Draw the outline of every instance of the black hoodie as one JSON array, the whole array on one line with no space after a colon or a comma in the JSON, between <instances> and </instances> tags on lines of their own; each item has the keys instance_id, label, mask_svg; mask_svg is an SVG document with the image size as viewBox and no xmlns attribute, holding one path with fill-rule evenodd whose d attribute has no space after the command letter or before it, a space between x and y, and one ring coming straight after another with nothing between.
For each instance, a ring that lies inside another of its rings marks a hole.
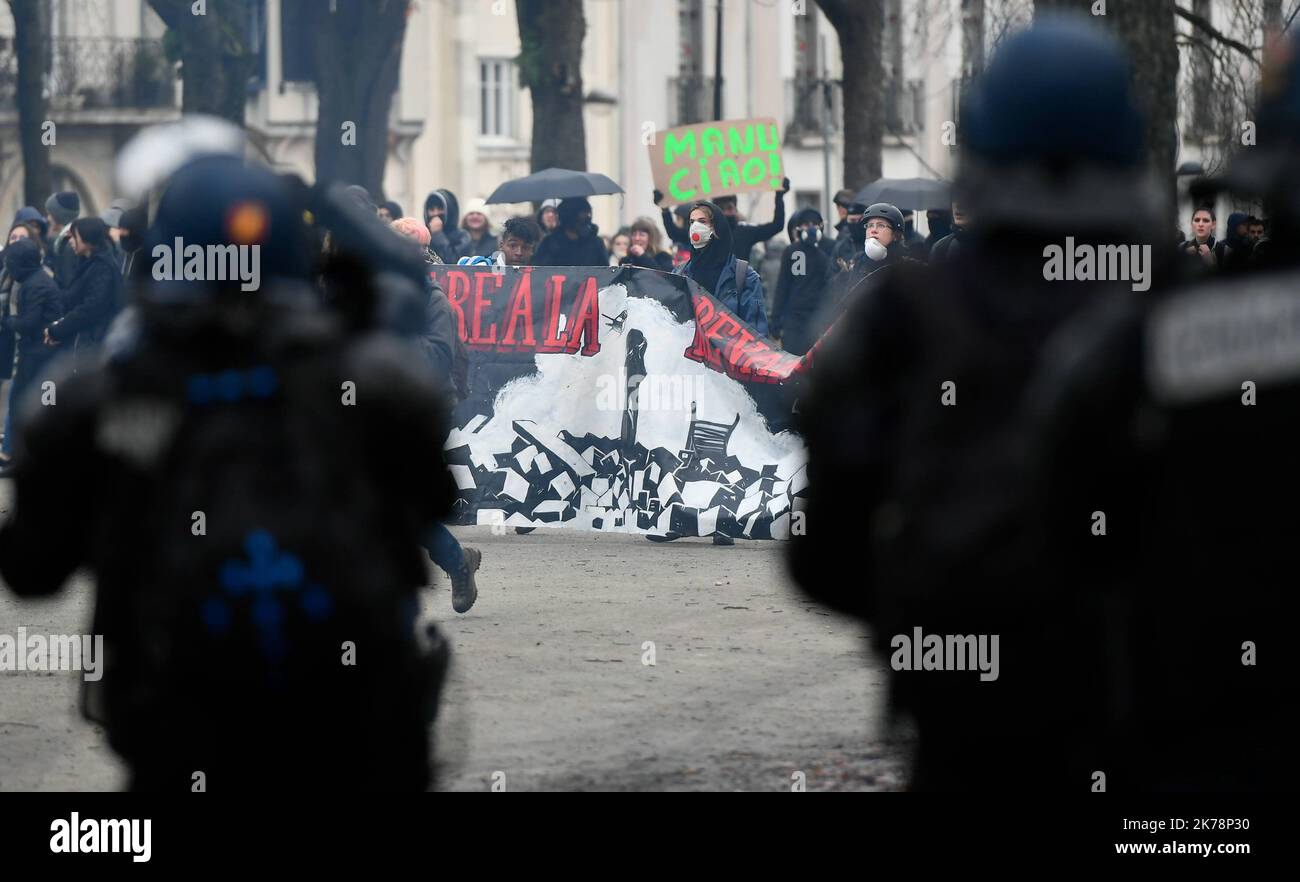
<instances>
[{"instance_id":1,"label":"black hoodie","mask_svg":"<svg viewBox=\"0 0 1300 882\"><path fill-rule=\"evenodd\" d=\"M454 264L459 258L470 254L471 243L468 233L458 227L459 217L459 209L458 202L453 192L445 189L438 189L428 195L424 204L424 220L427 226L430 210L437 206L444 210L442 230L432 235L429 247L446 263Z\"/></svg>"}]
</instances>

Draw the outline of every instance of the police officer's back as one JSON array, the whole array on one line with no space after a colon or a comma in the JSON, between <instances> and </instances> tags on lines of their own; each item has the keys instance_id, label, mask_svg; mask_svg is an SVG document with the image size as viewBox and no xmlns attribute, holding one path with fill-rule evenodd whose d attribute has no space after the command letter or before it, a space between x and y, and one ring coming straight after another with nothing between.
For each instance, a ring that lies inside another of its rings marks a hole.
<instances>
[{"instance_id":1,"label":"police officer's back","mask_svg":"<svg viewBox=\"0 0 1300 882\"><path fill-rule=\"evenodd\" d=\"M1039 561L1027 523L1023 397L1045 341L1071 315L1098 298L1132 296L1130 282L1047 281L1044 249L1073 235L1093 245L1139 243L1145 219L1132 208L1143 176L1142 123L1129 93L1127 64L1108 38L1081 23L1046 23L1008 41L964 106L962 202L971 207L971 245L942 267L900 266L851 304L815 357L810 394L800 403L810 455L807 532L790 543L794 572L809 595L871 622L879 657L893 661L895 635L1000 635L997 679L981 680L976 672L896 671L890 676L893 708L916 718L920 737L913 786L923 788L987 787L990 783L1061 786L1085 763L1070 749L1085 713L1054 697L1089 677L1087 660L1055 654L1055 639L1091 612L1062 613L1060 597L1032 572ZM1084 192L1094 201L1084 211L1073 198Z\"/></svg>"},{"instance_id":2,"label":"police officer's back","mask_svg":"<svg viewBox=\"0 0 1300 882\"><path fill-rule=\"evenodd\" d=\"M259 246L260 288L214 283L210 265L203 281L152 284L138 291L140 334L107 365L57 383L57 405L36 412L20 442L15 511L0 533L0 568L10 588L25 596L55 593L74 570L85 565L97 579L94 631L104 636L107 661L102 681L86 693L88 715L105 723L111 743L130 766L134 788L190 789L201 772L207 789L424 788L430 773L427 727L437 672L414 638L416 591L426 580L418 544L421 530L447 510L451 491L437 447L443 430L439 396L398 341L381 333L348 337L336 316L319 308L301 227L302 205L294 204L280 178L232 159L204 159L177 172L160 203L149 247L174 244Z\"/></svg>"}]
</instances>

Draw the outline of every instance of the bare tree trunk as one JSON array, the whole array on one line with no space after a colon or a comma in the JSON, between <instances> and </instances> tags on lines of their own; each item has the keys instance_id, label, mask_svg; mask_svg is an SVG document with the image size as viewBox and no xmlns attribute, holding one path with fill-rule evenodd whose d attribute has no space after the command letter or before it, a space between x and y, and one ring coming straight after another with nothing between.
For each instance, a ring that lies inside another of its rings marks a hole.
<instances>
[{"instance_id":1,"label":"bare tree trunk","mask_svg":"<svg viewBox=\"0 0 1300 882\"><path fill-rule=\"evenodd\" d=\"M17 58L17 95L18 125L24 172L24 202L44 211L44 204L51 192L49 147L42 142L43 126L48 117L48 109L43 90L43 78L49 62L48 20L45 15L46 4L40 0L10 0L15 29L15 50Z\"/></svg>"},{"instance_id":2,"label":"bare tree trunk","mask_svg":"<svg viewBox=\"0 0 1300 882\"><path fill-rule=\"evenodd\" d=\"M247 46L247 33L251 12L251 0L208 0L205 15L193 15L191 0L149 0L150 5L177 38L183 88L182 112L207 114L225 118L240 126L244 124L248 81L254 71L258 59Z\"/></svg>"},{"instance_id":3,"label":"bare tree trunk","mask_svg":"<svg viewBox=\"0 0 1300 882\"><path fill-rule=\"evenodd\" d=\"M1266 35L1279 32L1282 26L1282 0L1262 0L1262 22L1264 31Z\"/></svg>"},{"instance_id":4,"label":"bare tree trunk","mask_svg":"<svg viewBox=\"0 0 1300 882\"><path fill-rule=\"evenodd\" d=\"M581 70L582 48L586 27L582 0L517 0L516 7L521 44L519 67L522 83L530 90L532 104L531 171L554 167L587 171Z\"/></svg>"},{"instance_id":5,"label":"bare tree trunk","mask_svg":"<svg viewBox=\"0 0 1300 882\"><path fill-rule=\"evenodd\" d=\"M398 84L403 39L405 35L408 0L335 0L332 13L322 6L313 27L313 67L318 99L318 112L314 156L317 181L334 181L364 186L376 202L383 200L383 175L388 153L390 108Z\"/></svg>"},{"instance_id":6,"label":"bare tree trunk","mask_svg":"<svg viewBox=\"0 0 1300 882\"><path fill-rule=\"evenodd\" d=\"M1175 0L1143 0L1139 3L1108 1L1105 16L1089 16L1112 32L1124 43L1134 67L1134 89L1139 106L1146 118L1146 148L1150 172L1160 191L1165 214L1173 223L1176 215L1176 189L1175 166L1178 148L1177 107L1177 83L1179 59L1176 41ZM1050 9L1074 9L1088 13L1094 0L1036 0L1035 12L1040 14Z\"/></svg>"},{"instance_id":7,"label":"bare tree trunk","mask_svg":"<svg viewBox=\"0 0 1300 882\"><path fill-rule=\"evenodd\" d=\"M985 7L984 0L962 0L962 49L963 79L969 79L979 74L984 68Z\"/></svg>"},{"instance_id":8,"label":"bare tree trunk","mask_svg":"<svg viewBox=\"0 0 1300 882\"><path fill-rule=\"evenodd\" d=\"M843 104L844 186L856 190L882 176L882 135L884 127L882 44L884 13L882 0L816 0L837 33L843 64Z\"/></svg>"}]
</instances>

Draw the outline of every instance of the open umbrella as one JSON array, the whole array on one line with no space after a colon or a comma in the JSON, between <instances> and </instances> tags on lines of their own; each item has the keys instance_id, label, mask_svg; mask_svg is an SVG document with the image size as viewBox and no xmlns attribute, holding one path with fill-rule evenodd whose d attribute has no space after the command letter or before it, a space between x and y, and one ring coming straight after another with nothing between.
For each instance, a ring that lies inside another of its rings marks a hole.
<instances>
[{"instance_id":1,"label":"open umbrella","mask_svg":"<svg viewBox=\"0 0 1300 882\"><path fill-rule=\"evenodd\" d=\"M855 201L868 205L882 202L891 204L903 211L949 210L951 206L950 186L948 182L920 178L894 179L882 178L866 186L856 194Z\"/></svg>"},{"instance_id":2,"label":"open umbrella","mask_svg":"<svg viewBox=\"0 0 1300 882\"><path fill-rule=\"evenodd\" d=\"M489 204L531 202L539 202L549 198L580 197L624 193L622 189L606 175L558 168L549 168L521 178L508 181L500 185L485 202Z\"/></svg>"}]
</instances>

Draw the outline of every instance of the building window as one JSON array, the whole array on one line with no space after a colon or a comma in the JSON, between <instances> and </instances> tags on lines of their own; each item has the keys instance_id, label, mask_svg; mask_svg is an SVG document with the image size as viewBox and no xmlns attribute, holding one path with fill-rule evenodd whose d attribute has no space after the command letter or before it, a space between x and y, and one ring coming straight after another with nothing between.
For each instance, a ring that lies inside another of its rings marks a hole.
<instances>
[{"instance_id":1,"label":"building window","mask_svg":"<svg viewBox=\"0 0 1300 882\"><path fill-rule=\"evenodd\" d=\"M509 59L481 59L480 64L480 136L489 139L513 140L516 136L515 113L515 96L518 90L516 66Z\"/></svg>"}]
</instances>

